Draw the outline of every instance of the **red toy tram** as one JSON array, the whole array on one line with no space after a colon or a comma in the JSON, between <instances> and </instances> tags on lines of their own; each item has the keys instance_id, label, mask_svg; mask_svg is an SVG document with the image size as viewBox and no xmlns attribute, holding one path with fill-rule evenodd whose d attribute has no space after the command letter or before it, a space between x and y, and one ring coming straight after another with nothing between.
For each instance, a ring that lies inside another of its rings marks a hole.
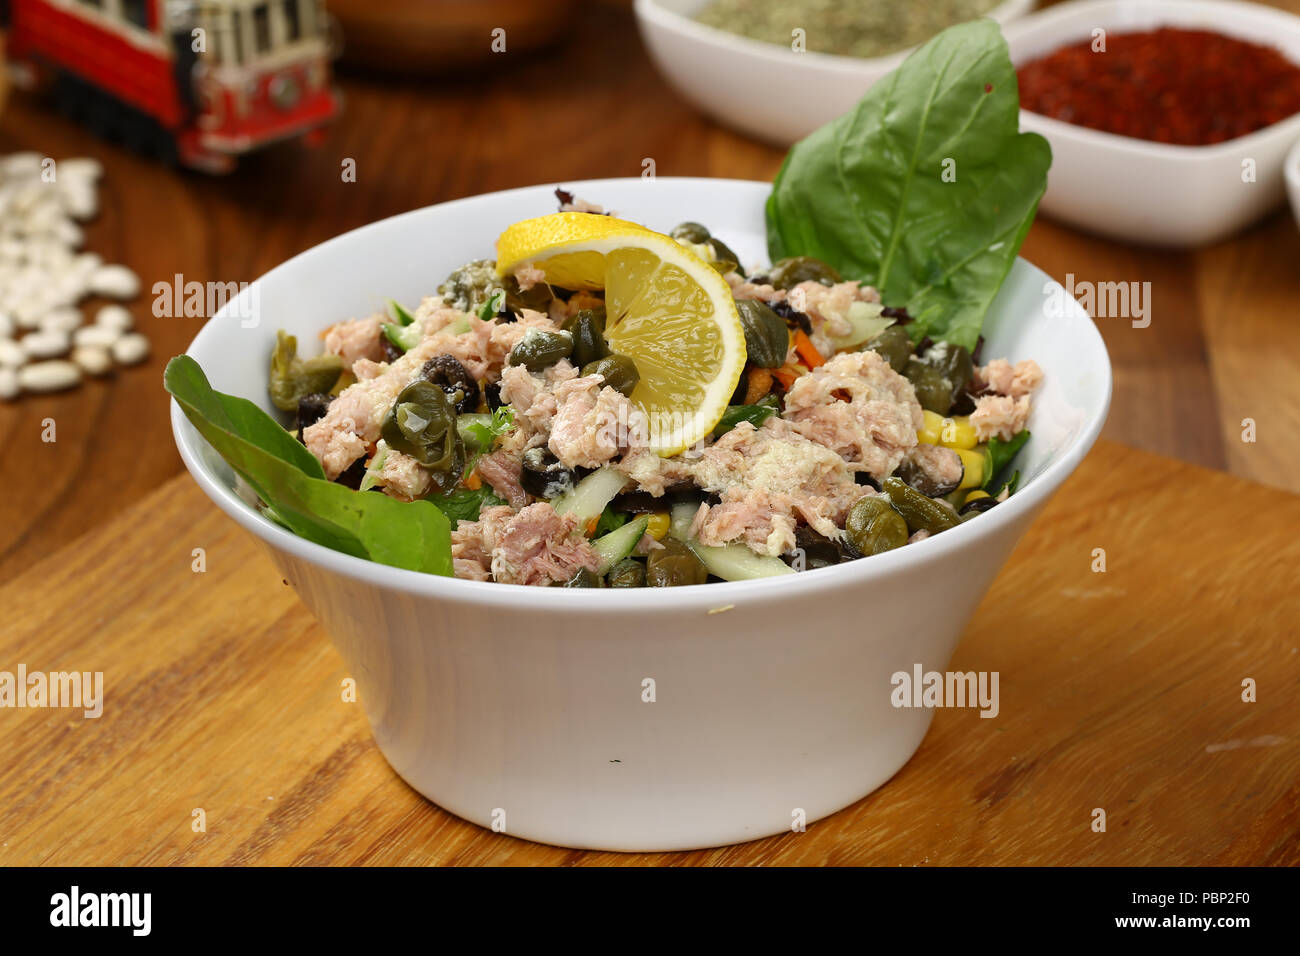
<instances>
[{"instance_id":1,"label":"red toy tram","mask_svg":"<svg viewBox=\"0 0 1300 956\"><path fill-rule=\"evenodd\" d=\"M16 79L29 85L49 80L61 109L98 133L185 166L211 172L229 172L239 155L296 135L319 141L323 127L337 112L341 101L330 83L327 15L320 0L0 0L0 24L9 27L8 54L17 68Z\"/></svg>"}]
</instances>

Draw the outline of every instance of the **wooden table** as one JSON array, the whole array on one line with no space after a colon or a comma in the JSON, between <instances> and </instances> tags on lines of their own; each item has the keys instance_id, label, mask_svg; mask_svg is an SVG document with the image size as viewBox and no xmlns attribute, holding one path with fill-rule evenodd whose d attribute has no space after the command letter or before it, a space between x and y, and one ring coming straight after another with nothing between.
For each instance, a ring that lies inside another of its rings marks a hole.
<instances>
[{"instance_id":1,"label":"wooden table","mask_svg":"<svg viewBox=\"0 0 1300 956\"><path fill-rule=\"evenodd\" d=\"M0 631L0 668L133 664L109 686L119 709L99 724L32 711L19 718L22 757L5 741L0 860L85 862L563 860L565 853L485 837L429 807L395 780L371 745L357 712L327 704L340 677L338 660L291 595L266 586L267 563L184 480L170 434L160 370L198 331L202 318L155 318L147 294L132 309L155 346L149 363L73 392L0 405L0 579L19 616ZM1076 615L1033 613L1002 634L987 601L958 657L967 666L998 649L1006 692L1036 701L998 724L1004 747L992 749L956 716L941 715L917 759L886 789L799 839L786 838L694 858L917 862L1257 861L1295 859L1295 707L1287 720L1278 695L1295 692L1295 604L1287 586L1294 575L1280 555L1294 546L1295 499L1109 446L1092 459L997 584L1004 601L1023 585L1077 600ZM250 158L224 180L172 171L93 139L28 95L14 95L0 118L0 153L31 148L56 157L91 154L105 162L102 215L88 230L88 248L133 267L145 281L245 281L338 232L427 203L518 185L637 174L651 157L659 174L771 179L782 155L706 121L667 89L649 63L622 8L592 5L559 49L455 78L414 82L345 75L346 114L316 151L290 144ZM1300 492L1300 322L1300 234L1284 209L1218 246L1187 252L1138 249L1039 220L1022 254L1060 280L1152 282L1151 326L1099 319L1116 371L1107 438ZM1068 549L1083 570L1097 533L1087 499L1133 549L1115 561L1104 586L1087 574L1071 584L1026 560L1041 550ZM197 590L173 522L192 525L227 552ZM1128 811L1133 829L1091 839L1086 811L1097 804ZM1124 480L1144 498L1097 498L1091 485L1122 460ZM1230 707L1241 675L1255 667L1267 692L1258 705ZM253 624L217 617L209 603L265 607ZM206 836L190 838L189 809L219 806ZM1206 754L1206 746L1276 737L1283 743ZM117 796L94 811L78 800L92 789ZM1258 441L1241 441L1242 418L1255 419ZM1167 564L1151 563L1149 544L1172 549ZM273 697L255 689L268 671L277 675ZM41 441L44 419L57 421L57 442ZM1157 607L1178 623L1152 632ZM357 182L342 182L340 167L354 158ZM1226 548L1259 565L1231 565ZM1239 503L1273 509L1266 521ZM1223 822L1228 805L1250 815ZM193 628L167 617L183 608Z\"/></svg>"}]
</instances>

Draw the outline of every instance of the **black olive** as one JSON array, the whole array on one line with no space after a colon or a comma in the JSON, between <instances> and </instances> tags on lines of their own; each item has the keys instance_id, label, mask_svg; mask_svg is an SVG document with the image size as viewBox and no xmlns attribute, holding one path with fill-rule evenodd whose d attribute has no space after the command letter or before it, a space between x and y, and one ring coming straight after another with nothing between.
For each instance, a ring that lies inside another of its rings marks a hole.
<instances>
[{"instance_id":1,"label":"black olive","mask_svg":"<svg viewBox=\"0 0 1300 956\"><path fill-rule=\"evenodd\" d=\"M990 510L999 503L997 499L991 496L978 498L967 502L958 510L959 517L975 513L981 513Z\"/></svg>"},{"instance_id":2,"label":"black olive","mask_svg":"<svg viewBox=\"0 0 1300 956\"><path fill-rule=\"evenodd\" d=\"M494 412L504 404L501 398L501 382L494 382L483 386L483 393L485 402L489 412Z\"/></svg>"},{"instance_id":3,"label":"black olive","mask_svg":"<svg viewBox=\"0 0 1300 956\"><path fill-rule=\"evenodd\" d=\"M380 335L380 341L383 353L383 361L390 364L400 358L404 353L391 342L386 335Z\"/></svg>"},{"instance_id":4,"label":"black olive","mask_svg":"<svg viewBox=\"0 0 1300 956\"><path fill-rule=\"evenodd\" d=\"M804 569L813 569L835 565L849 557L840 543L825 537L808 526L800 526L796 531L796 550L781 556L786 563L793 566L799 550L803 551Z\"/></svg>"},{"instance_id":5,"label":"black olive","mask_svg":"<svg viewBox=\"0 0 1300 956\"><path fill-rule=\"evenodd\" d=\"M811 320L805 313L797 311L786 301L770 303L770 309L785 320L787 325L791 329L798 328L811 336L812 330Z\"/></svg>"},{"instance_id":6,"label":"black olive","mask_svg":"<svg viewBox=\"0 0 1300 956\"><path fill-rule=\"evenodd\" d=\"M896 469L895 474L907 484L928 497L935 498L946 496L957 489L964 477L964 465L959 455L952 449L937 445L919 444L909 452Z\"/></svg>"},{"instance_id":7,"label":"black olive","mask_svg":"<svg viewBox=\"0 0 1300 956\"><path fill-rule=\"evenodd\" d=\"M867 472L855 472L854 479L856 484L870 487L877 491L881 491L879 482Z\"/></svg>"},{"instance_id":8,"label":"black olive","mask_svg":"<svg viewBox=\"0 0 1300 956\"><path fill-rule=\"evenodd\" d=\"M367 470L364 456L357 459L344 471L335 478L335 482L355 490L359 490Z\"/></svg>"},{"instance_id":9,"label":"black olive","mask_svg":"<svg viewBox=\"0 0 1300 956\"><path fill-rule=\"evenodd\" d=\"M744 405L748 392L748 380L750 368L747 364L743 369L733 394L729 401L729 405Z\"/></svg>"},{"instance_id":10,"label":"black olive","mask_svg":"<svg viewBox=\"0 0 1300 956\"><path fill-rule=\"evenodd\" d=\"M906 325L914 320L910 315L905 307L897 308L887 306L883 308L881 313L882 317L895 319L895 324L900 325Z\"/></svg>"},{"instance_id":11,"label":"black olive","mask_svg":"<svg viewBox=\"0 0 1300 956\"><path fill-rule=\"evenodd\" d=\"M479 406L480 390L477 382L458 359L449 354L441 354L427 361L422 368L421 377L430 383L442 389L458 413L465 414L475 412Z\"/></svg>"},{"instance_id":12,"label":"black olive","mask_svg":"<svg viewBox=\"0 0 1300 956\"><path fill-rule=\"evenodd\" d=\"M528 493L543 499L554 499L573 488L577 480L574 471L561 464L553 453L543 445L526 450L523 454L520 485Z\"/></svg>"},{"instance_id":13,"label":"black olive","mask_svg":"<svg viewBox=\"0 0 1300 956\"><path fill-rule=\"evenodd\" d=\"M325 414L332 397L325 393L311 393L299 399L297 414L297 424L299 440L304 440L303 435L306 428L320 420Z\"/></svg>"}]
</instances>

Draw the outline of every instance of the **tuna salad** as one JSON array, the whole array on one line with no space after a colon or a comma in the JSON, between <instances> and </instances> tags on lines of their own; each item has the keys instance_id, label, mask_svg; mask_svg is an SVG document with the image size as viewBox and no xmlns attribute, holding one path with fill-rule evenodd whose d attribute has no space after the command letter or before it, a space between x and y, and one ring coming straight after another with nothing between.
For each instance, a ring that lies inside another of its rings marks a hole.
<instances>
[{"instance_id":1,"label":"tuna salad","mask_svg":"<svg viewBox=\"0 0 1300 956\"><path fill-rule=\"evenodd\" d=\"M471 261L456 270L412 311L394 304L385 312L342 321L323 329L324 357L299 361L294 340L282 334L272 358L270 392L293 417L293 431L332 482L405 501L430 500L449 516L454 575L479 581L584 587L668 586L785 573L861 559L942 532L995 506L1014 492L1018 477L1007 465L1029 436L1025 427L1042 373L1034 361L981 360L976 349L913 337L907 310L884 308L876 288L847 279L816 258L794 257L746 273L729 247L700 223L682 223L670 237L724 279L743 333L744 357L721 414L704 437L667 456L653 447L649 415L637 400L638 359L618 352L605 336L612 319L603 289L562 287L530 261L501 274L492 260ZM602 216L597 205L560 194L566 216Z\"/></svg>"}]
</instances>

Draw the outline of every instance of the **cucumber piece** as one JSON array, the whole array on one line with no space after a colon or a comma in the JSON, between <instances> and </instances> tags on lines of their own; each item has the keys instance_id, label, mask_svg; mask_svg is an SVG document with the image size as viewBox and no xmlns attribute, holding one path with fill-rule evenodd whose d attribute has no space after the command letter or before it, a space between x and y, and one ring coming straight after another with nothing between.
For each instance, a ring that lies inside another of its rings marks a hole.
<instances>
[{"instance_id":1,"label":"cucumber piece","mask_svg":"<svg viewBox=\"0 0 1300 956\"><path fill-rule=\"evenodd\" d=\"M830 337L830 340L837 350L847 349L867 342L895 323L896 319L882 317L883 305L879 303L870 303L856 300L848 308L845 318L851 330L843 337Z\"/></svg>"},{"instance_id":2,"label":"cucumber piece","mask_svg":"<svg viewBox=\"0 0 1300 956\"><path fill-rule=\"evenodd\" d=\"M600 558L600 562L596 570L597 574L604 575L621 559L630 555L645 532L649 519L647 515L633 520L593 541L590 545Z\"/></svg>"},{"instance_id":3,"label":"cucumber piece","mask_svg":"<svg viewBox=\"0 0 1300 956\"><path fill-rule=\"evenodd\" d=\"M553 504L554 510L560 514L572 513L583 523L599 517L606 507L622 490L627 481L624 475L611 466L604 466L585 477L572 489L555 500Z\"/></svg>"},{"instance_id":4,"label":"cucumber piece","mask_svg":"<svg viewBox=\"0 0 1300 956\"><path fill-rule=\"evenodd\" d=\"M488 413L463 413L457 416L457 430L462 440L470 451L480 451L480 436L470 426L486 427L490 428L492 424L492 415Z\"/></svg>"},{"instance_id":5,"label":"cucumber piece","mask_svg":"<svg viewBox=\"0 0 1300 956\"><path fill-rule=\"evenodd\" d=\"M388 305L390 315L402 326L410 326L414 321L414 315L395 300L389 298Z\"/></svg>"},{"instance_id":6,"label":"cucumber piece","mask_svg":"<svg viewBox=\"0 0 1300 956\"><path fill-rule=\"evenodd\" d=\"M382 328L385 338L404 353L420 342L421 334L419 325L401 325L394 323L383 323Z\"/></svg>"},{"instance_id":7,"label":"cucumber piece","mask_svg":"<svg viewBox=\"0 0 1300 956\"><path fill-rule=\"evenodd\" d=\"M689 537L689 531L695 515L699 508L698 504L687 502L680 502L671 506L670 517L669 536L685 543Z\"/></svg>"},{"instance_id":8,"label":"cucumber piece","mask_svg":"<svg viewBox=\"0 0 1300 956\"><path fill-rule=\"evenodd\" d=\"M734 543L721 546L706 546L692 540L687 544L711 574L728 581L745 580L796 573L793 568L779 558L757 554L745 545Z\"/></svg>"}]
</instances>

